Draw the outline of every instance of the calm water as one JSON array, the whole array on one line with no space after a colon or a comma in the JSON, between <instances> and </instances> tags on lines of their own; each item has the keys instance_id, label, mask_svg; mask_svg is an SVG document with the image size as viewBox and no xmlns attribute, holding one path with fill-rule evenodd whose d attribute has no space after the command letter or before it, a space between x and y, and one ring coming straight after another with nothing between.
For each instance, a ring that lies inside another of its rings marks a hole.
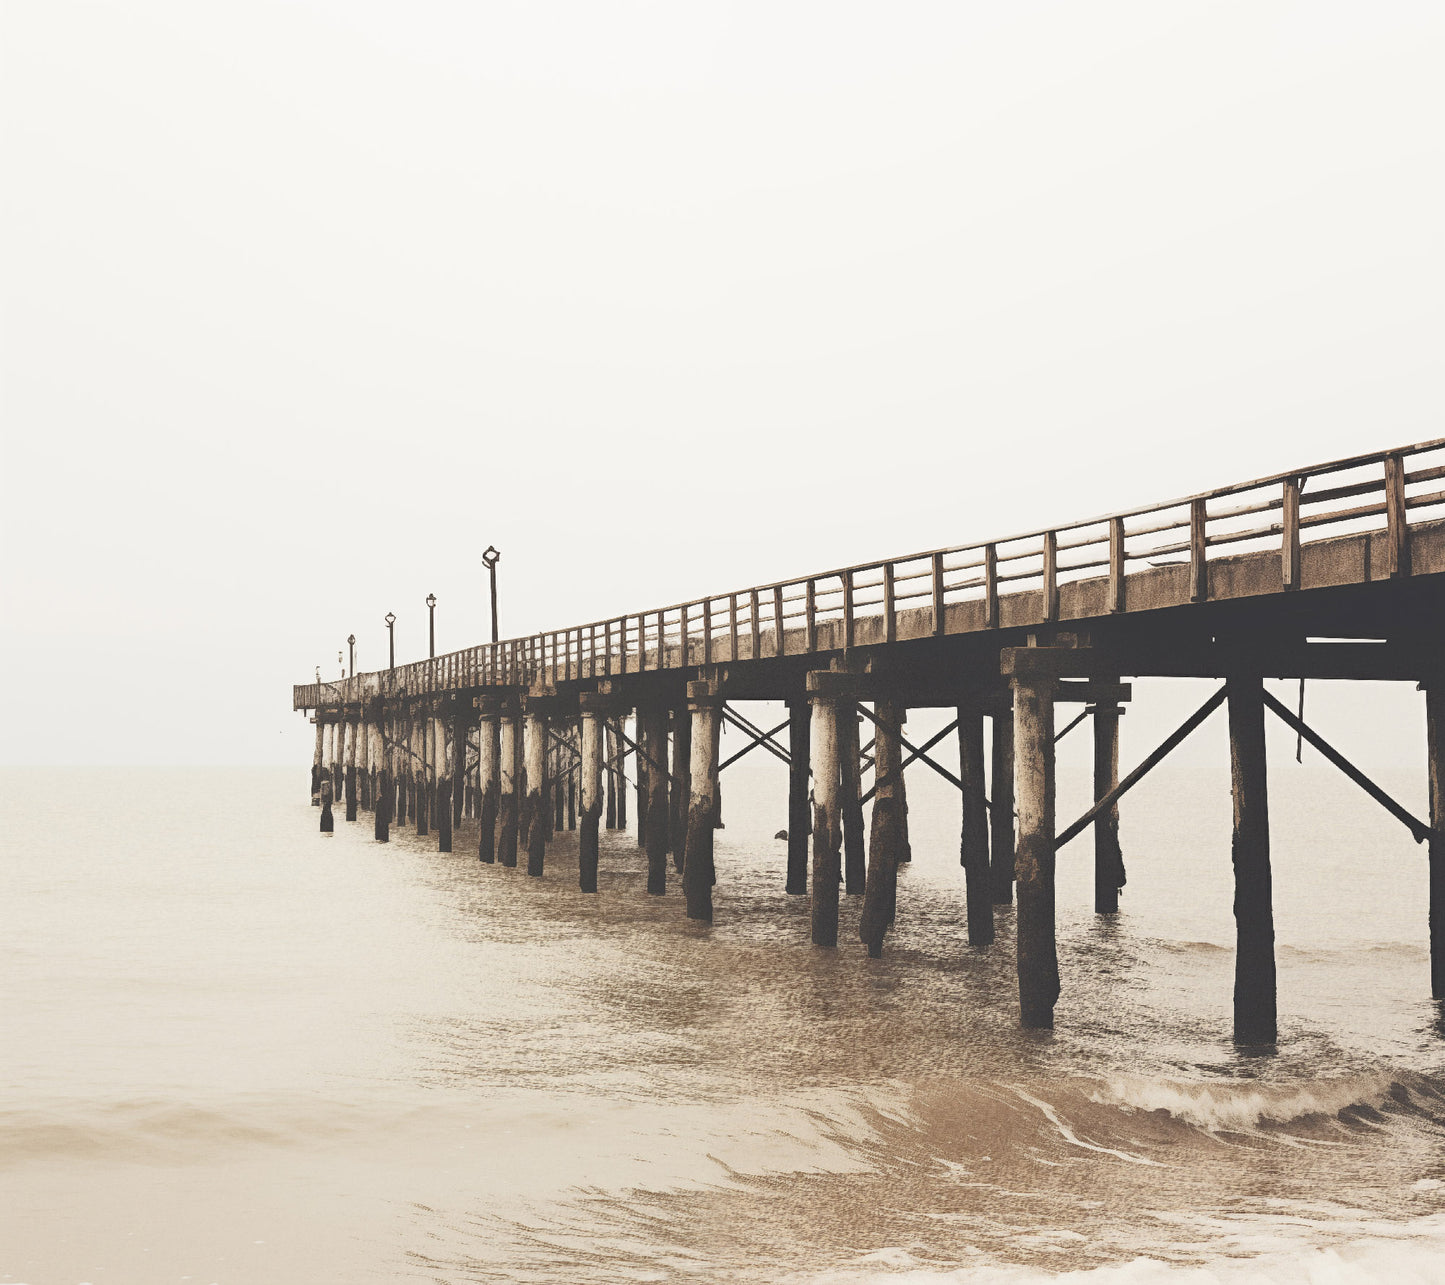
<instances>
[{"instance_id":1,"label":"calm water","mask_svg":"<svg viewBox=\"0 0 1445 1285\"><path fill-rule=\"evenodd\" d=\"M954 810L926 783L913 794L915 864L901 877L898 927L880 961L855 944L856 900L845 907L844 947L832 954L807 946L807 901L782 894L783 779L756 755L726 775L715 927L685 921L678 891L648 899L639 849L628 835L604 835L600 895L577 892L574 836L559 835L544 880L476 863L470 825L449 857L404 831L388 846L371 842L369 818L320 838L303 764L292 770L13 771L4 775L0 907L0 1281L40 1285L540 1281L1227 1281L1445 1281L1445 1037L1427 997L1423 854L1395 824L1322 769L1288 767L1273 776L1282 1041L1276 1058L1239 1058L1228 1044L1231 936L1226 777L1165 768L1124 809L1131 883L1116 922L1092 916L1086 845L1061 855L1060 926L1064 989L1054 1036L1016 1029L1010 911L994 949L974 953L964 943ZM1413 803L1420 783L1391 781Z\"/></svg>"}]
</instances>

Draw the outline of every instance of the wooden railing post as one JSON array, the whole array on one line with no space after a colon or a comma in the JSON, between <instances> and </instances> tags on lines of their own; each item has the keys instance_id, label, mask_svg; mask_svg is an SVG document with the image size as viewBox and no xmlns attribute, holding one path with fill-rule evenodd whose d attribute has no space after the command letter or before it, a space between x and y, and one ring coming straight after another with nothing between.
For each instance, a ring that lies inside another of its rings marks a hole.
<instances>
[{"instance_id":1,"label":"wooden railing post","mask_svg":"<svg viewBox=\"0 0 1445 1285\"><path fill-rule=\"evenodd\" d=\"M1116 517L1109 520L1109 593L1108 610L1112 613L1122 612L1125 608L1125 552L1123 519Z\"/></svg>"},{"instance_id":2,"label":"wooden railing post","mask_svg":"<svg viewBox=\"0 0 1445 1285\"><path fill-rule=\"evenodd\" d=\"M1300 501L1301 479L1297 477L1284 479L1282 497L1282 533L1281 564L1282 586L1285 590L1298 589L1300 584Z\"/></svg>"},{"instance_id":3,"label":"wooden railing post","mask_svg":"<svg viewBox=\"0 0 1445 1285\"><path fill-rule=\"evenodd\" d=\"M1190 521L1190 600L1196 602L1208 600L1207 556L1207 517L1206 502L1202 499L1191 500Z\"/></svg>"},{"instance_id":4,"label":"wooden railing post","mask_svg":"<svg viewBox=\"0 0 1445 1285\"><path fill-rule=\"evenodd\" d=\"M997 576L997 561L996 544L990 543L985 546L984 553L985 609L985 626L991 629L999 627L999 610Z\"/></svg>"},{"instance_id":5,"label":"wooden railing post","mask_svg":"<svg viewBox=\"0 0 1445 1285\"><path fill-rule=\"evenodd\" d=\"M1044 532L1043 543L1042 568L1044 607L1044 617L1047 622L1056 622L1059 616L1059 595L1057 575L1057 533L1053 531Z\"/></svg>"},{"instance_id":6,"label":"wooden railing post","mask_svg":"<svg viewBox=\"0 0 1445 1285\"><path fill-rule=\"evenodd\" d=\"M894 565L890 562L883 565L883 601L885 621L885 642L890 643L896 642L896 618L894 576Z\"/></svg>"},{"instance_id":7,"label":"wooden railing post","mask_svg":"<svg viewBox=\"0 0 1445 1285\"><path fill-rule=\"evenodd\" d=\"M1398 454L1389 454L1384 459L1386 517L1387 521L1387 562L1389 575L1393 578L1405 577L1410 575L1410 554L1408 521L1405 492L1405 471L1403 457Z\"/></svg>"},{"instance_id":8,"label":"wooden railing post","mask_svg":"<svg viewBox=\"0 0 1445 1285\"><path fill-rule=\"evenodd\" d=\"M707 666L712 664L712 638L711 599L704 599L702 603L703 619L703 664Z\"/></svg>"},{"instance_id":9,"label":"wooden railing post","mask_svg":"<svg viewBox=\"0 0 1445 1285\"><path fill-rule=\"evenodd\" d=\"M805 652L811 653L816 650L816 616L815 611L816 589L816 580L810 577L806 583L805 614Z\"/></svg>"},{"instance_id":10,"label":"wooden railing post","mask_svg":"<svg viewBox=\"0 0 1445 1285\"><path fill-rule=\"evenodd\" d=\"M782 585L776 585L773 590L774 608L775 643L775 656L780 657L785 654L784 594Z\"/></svg>"},{"instance_id":11,"label":"wooden railing post","mask_svg":"<svg viewBox=\"0 0 1445 1285\"><path fill-rule=\"evenodd\" d=\"M688 605L684 603L680 608L680 645L683 664L685 668L690 662L689 651L689 639L688 622L689 618Z\"/></svg>"},{"instance_id":12,"label":"wooden railing post","mask_svg":"<svg viewBox=\"0 0 1445 1285\"><path fill-rule=\"evenodd\" d=\"M853 583L853 573L851 569L843 572L841 576L843 595L844 629L844 648L845 652L852 648L854 640Z\"/></svg>"},{"instance_id":13,"label":"wooden railing post","mask_svg":"<svg viewBox=\"0 0 1445 1285\"><path fill-rule=\"evenodd\" d=\"M751 650L750 659L756 660L760 658L759 591L755 588L750 591L750 634Z\"/></svg>"},{"instance_id":14,"label":"wooden railing post","mask_svg":"<svg viewBox=\"0 0 1445 1285\"><path fill-rule=\"evenodd\" d=\"M729 598L730 661L736 662L739 658L738 653L738 606L736 593L730 593Z\"/></svg>"},{"instance_id":15,"label":"wooden railing post","mask_svg":"<svg viewBox=\"0 0 1445 1285\"><path fill-rule=\"evenodd\" d=\"M932 634L941 636L945 631L944 576L943 552L935 552L932 556Z\"/></svg>"}]
</instances>

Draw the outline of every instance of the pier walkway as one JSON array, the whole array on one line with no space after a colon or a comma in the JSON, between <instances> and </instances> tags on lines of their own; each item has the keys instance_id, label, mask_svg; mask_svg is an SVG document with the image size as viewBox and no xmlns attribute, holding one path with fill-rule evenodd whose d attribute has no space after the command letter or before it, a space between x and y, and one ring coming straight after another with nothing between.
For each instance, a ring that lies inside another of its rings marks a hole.
<instances>
[{"instance_id":1,"label":"pier walkway","mask_svg":"<svg viewBox=\"0 0 1445 1285\"><path fill-rule=\"evenodd\" d=\"M994 906L1016 899L1020 1017L1027 1027L1051 1027L1059 986L1054 920L1054 851L1088 829L1094 833L1096 911L1115 913L1125 873L1117 835L1119 798L1220 706L1227 708L1232 761L1237 938L1234 1039L1249 1046L1275 1041L1276 998L1264 730L1266 712L1281 718L1412 831L1430 860L1429 902L1421 918L1431 944L1431 995L1445 999L1445 656L1445 438L1059 526L827 571L472 647L379 672L294 687L293 708L316 712L312 788L328 828L333 796L373 813L377 839L408 819L447 849L463 814L480 821L479 858L544 873L547 840L558 825L580 823L581 887L595 891L599 826L626 826L628 760L652 893L665 891L670 865L681 877L689 917L711 920L719 772L719 730L725 720L790 765L787 891L811 897L812 942L837 946L839 893L863 896L860 935L878 955L896 911L896 867L908 858L906 767L946 776L960 792L963 907L973 945L992 942ZM1417 819L1263 688L1264 678L1410 681L1425 690L1431 815ZM1139 677L1200 676L1221 682L1209 700L1124 778L1118 774L1118 718ZM1094 807L1066 827L1055 819L1055 740L1087 717L1094 733ZM940 737L916 747L904 735L908 709L944 706L957 715ZM763 699L787 702L788 721L768 731L737 707ZM933 752L942 735L957 736L956 768L939 762ZM1057 704L1082 711L1058 730Z\"/></svg>"}]
</instances>

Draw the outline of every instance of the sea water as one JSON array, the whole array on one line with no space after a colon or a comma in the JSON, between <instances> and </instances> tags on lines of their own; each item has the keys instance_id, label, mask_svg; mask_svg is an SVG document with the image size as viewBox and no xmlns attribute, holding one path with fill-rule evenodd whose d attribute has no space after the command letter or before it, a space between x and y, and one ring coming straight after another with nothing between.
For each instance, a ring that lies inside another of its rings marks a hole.
<instances>
[{"instance_id":1,"label":"sea water","mask_svg":"<svg viewBox=\"0 0 1445 1285\"><path fill-rule=\"evenodd\" d=\"M1229 1042L1232 946L1227 763L1209 772L1166 763L1122 808L1128 883L1117 918L1093 915L1088 838L1060 853L1058 919L1063 990L1053 1034L1018 1029L1012 909L999 909L997 943L978 951L965 941L956 795L925 774L910 786L914 862L900 874L897 924L877 961L855 940L859 898L845 898L838 950L809 946L807 899L784 894L786 774L758 753L725 774L714 926L685 919L676 875L663 898L645 894L645 860L629 832L603 833L598 894L578 891L575 834L558 834L541 878L477 861L475 823L463 825L448 856L406 827L378 845L368 814L321 837L304 762L293 769L10 770L4 774L0 866L0 1282L63 1285L526 1281L1011 1282L1445 1282L1445 1035L1428 994L1424 849L1323 764L1271 770L1281 1040L1274 1056L1242 1055ZM1386 783L1416 799L1414 778Z\"/></svg>"}]
</instances>

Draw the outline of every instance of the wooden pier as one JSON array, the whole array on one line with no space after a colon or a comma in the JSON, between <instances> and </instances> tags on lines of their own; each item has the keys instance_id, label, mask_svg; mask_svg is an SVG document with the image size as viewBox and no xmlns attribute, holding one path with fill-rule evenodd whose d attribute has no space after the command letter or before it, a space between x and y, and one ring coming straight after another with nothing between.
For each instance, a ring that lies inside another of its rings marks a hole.
<instances>
[{"instance_id":1,"label":"wooden pier","mask_svg":"<svg viewBox=\"0 0 1445 1285\"><path fill-rule=\"evenodd\" d=\"M878 956L898 907L897 866L909 859L906 769L922 767L949 779L961 797L962 914L972 945L993 942L995 906L1017 900L1018 1003L1025 1027L1050 1028L1060 988L1055 931L1054 854L1065 842L1093 830L1096 912L1115 913L1125 868L1118 827L1120 798L1223 704L1227 710L1232 766L1236 949L1234 1039L1244 1045L1271 1045L1277 1032L1265 719L1278 716L1409 829L1430 860L1429 903L1420 914L1431 952L1431 996L1445 999L1445 683L1445 438L1039 531L839 569L474 647L338 682L297 685L293 707L316 712L312 794L330 830L334 797L350 819L371 808L378 841L407 820L447 851L463 814L479 819L478 858L544 876L548 838L559 828L579 826L580 887L596 891L599 827L626 827L628 764L636 786L637 836L648 857L648 893L665 893L670 870L680 874L687 916L711 922L721 773L719 738L724 721L789 765L788 857L779 877L789 893L810 896L813 945L837 947L840 895L861 895L860 938ZM1263 687L1266 678L1415 682L1426 695L1430 817L1417 819ZM1137 679L1161 675L1218 679L1215 694L1121 779L1117 723ZM1093 807L1062 827L1055 811L1055 742L1087 717L1094 727ZM905 737L907 710L943 706L956 718L923 747ZM788 721L768 731L738 707L762 700L787 702ZM937 761L936 747L956 735L957 772ZM871 831L865 838L863 804L872 800ZM989 757L994 797L984 797Z\"/></svg>"}]
</instances>

